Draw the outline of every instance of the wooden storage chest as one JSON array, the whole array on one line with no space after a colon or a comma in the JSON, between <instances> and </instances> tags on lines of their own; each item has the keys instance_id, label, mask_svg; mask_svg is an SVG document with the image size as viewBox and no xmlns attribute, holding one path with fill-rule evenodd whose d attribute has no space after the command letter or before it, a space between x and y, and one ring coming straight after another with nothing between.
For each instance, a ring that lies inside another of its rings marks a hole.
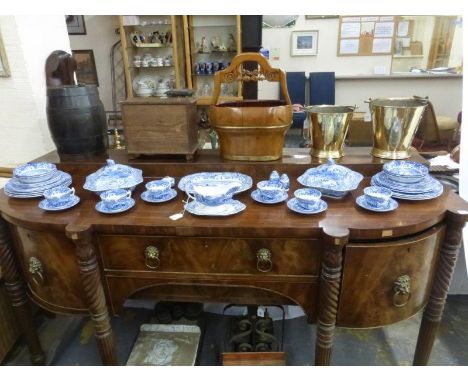
<instances>
[{"instance_id":1,"label":"wooden storage chest","mask_svg":"<svg viewBox=\"0 0 468 382\"><path fill-rule=\"evenodd\" d=\"M122 102L122 116L128 155L161 155L172 154L185 155L188 160L192 158L197 149L197 141L198 137L197 122L196 99L189 97L177 97L163 98L150 97L146 98L131 98Z\"/></svg>"}]
</instances>

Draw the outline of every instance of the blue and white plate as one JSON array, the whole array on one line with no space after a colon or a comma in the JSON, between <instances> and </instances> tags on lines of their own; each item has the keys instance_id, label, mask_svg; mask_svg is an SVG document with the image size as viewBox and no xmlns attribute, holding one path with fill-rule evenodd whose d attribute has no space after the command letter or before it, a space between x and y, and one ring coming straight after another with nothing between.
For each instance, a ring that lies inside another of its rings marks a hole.
<instances>
[{"instance_id":1,"label":"blue and white plate","mask_svg":"<svg viewBox=\"0 0 468 382\"><path fill-rule=\"evenodd\" d=\"M437 189L430 192L417 194L410 194L398 193L394 192L392 195L393 199L394 198L405 200L410 200L414 201L423 200L428 200L436 198L443 194L443 187L441 184L440 188Z\"/></svg>"},{"instance_id":2,"label":"blue and white plate","mask_svg":"<svg viewBox=\"0 0 468 382\"><path fill-rule=\"evenodd\" d=\"M217 206L209 206L200 203L196 201L189 202L186 206L186 210L192 214L202 216L227 216L239 213L245 209L246 205L236 200L231 199L231 200L221 205Z\"/></svg>"},{"instance_id":3,"label":"blue and white plate","mask_svg":"<svg viewBox=\"0 0 468 382\"><path fill-rule=\"evenodd\" d=\"M58 206L56 206L52 205L48 199L45 199L40 202L38 206L42 209L48 211L59 211L71 208L79 203L80 199L77 195L72 195L66 203L62 205Z\"/></svg>"},{"instance_id":4,"label":"blue and white plate","mask_svg":"<svg viewBox=\"0 0 468 382\"><path fill-rule=\"evenodd\" d=\"M143 192L141 195L141 199L147 202L152 203L160 203L164 202L169 201L176 197L177 193L178 192L174 189L170 189L167 193L162 196L156 197L148 191Z\"/></svg>"},{"instance_id":5,"label":"blue and white plate","mask_svg":"<svg viewBox=\"0 0 468 382\"><path fill-rule=\"evenodd\" d=\"M17 198L31 198L42 197L44 192L49 189L61 186L68 186L72 183L72 179L70 175L64 172L57 171L58 175L50 182L45 183L32 187L29 185L24 185L18 182L13 178L5 184L4 191L7 196Z\"/></svg>"},{"instance_id":6,"label":"blue and white plate","mask_svg":"<svg viewBox=\"0 0 468 382\"><path fill-rule=\"evenodd\" d=\"M413 183L401 183L393 180L389 178L385 172L380 172L373 176L371 182L375 183L375 185L381 186L389 188L393 191L408 194L416 194L428 192L438 189L441 185L439 181L429 175L422 178L417 182Z\"/></svg>"},{"instance_id":7,"label":"blue and white plate","mask_svg":"<svg viewBox=\"0 0 468 382\"><path fill-rule=\"evenodd\" d=\"M395 210L398 206L398 202L390 198L389 203L387 206L381 207L375 207L368 205L365 195L361 195L356 199L356 203L361 207L368 210L376 212L387 212Z\"/></svg>"},{"instance_id":8,"label":"blue and white plate","mask_svg":"<svg viewBox=\"0 0 468 382\"><path fill-rule=\"evenodd\" d=\"M294 211L295 212L302 214L316 214L320 213L324 211L328 208L328 206L326 202L322 200L320 200L315 208L311 209L306 209L300 206L297 199L295 198L291 198L287 203L288 208Z\"/></svg>"},{"instance_id":9,"label":"blue and white plate","mask_svg":"<svg viewBox=\"0 0 468 382\"><path fill-rule=\"evenodd\" d=\"M97 203L96 207L95 207L97 211L102 213L111 214L120 213L128 210L134 206L135 204L135 200L131 198L128 198L123 201L121 206L118 207L120 208L110 209L105 206L103 202L101 201Z\"/></svg>"},{"instance_id":10,"label":"blue and white plate","mask_svg":"<svg viewBox=\"0 0 468 382\"><path fill-rule=\"evenodd\" d=\"M178 184L178 188L182 191L187 191L192 192L193 184L203 185L203 183L212 184L214 180L223 183L236 183L240 184L240 189L235 193L239 193L247 190L252 187L252 178L249 176L241 173L235 172L202 172L185 176L180 180Z\"/></svg>"},{"instance_id":11,"label":"blue and white plate","mask_svg":"<svg viewBox=\"0 0 468 382\"><path fill-rule=\"evenodd\" d=\"M287 192L285 192L281 195L279 197L272 199L263 198L261 194L260 190L256 189L251 194L252 199L260 203L267 204L273 204L280 203L284 201L288 198L288 196Z\"/></svg>"}]
</instances>

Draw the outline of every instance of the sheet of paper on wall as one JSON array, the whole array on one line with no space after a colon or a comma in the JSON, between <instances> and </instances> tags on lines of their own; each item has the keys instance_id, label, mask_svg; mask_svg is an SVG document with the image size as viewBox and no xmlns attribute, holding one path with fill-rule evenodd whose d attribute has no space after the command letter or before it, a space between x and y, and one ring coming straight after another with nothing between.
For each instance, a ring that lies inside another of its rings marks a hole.
<instances>
[{"instance_id":1,"label":"sheet of paper on wall","mask_svg":"<svg viewBox=\"0 0 468 382\"><path fill-rule=\"evenodd\" d=\"M410 37L405 37L407 38L400 38L400 39L402 46L403 47L408 48L410 47L411 39Z\"/></svg>"},{"instance_id":2,"label":"sheet of paper on wall","mask_svg":"<svg viewBox=\"0 0 468 382\"><path fill-rule=\"evenodd\" d=\"M394 19L394 17L392 16L381 16L380 19L380 21L393 21Z\"/></svg>"},{"instance_id":3,"label":"sheet of paper on wall","mask_svg":"<svg viewBox=\"0 0 468 382\"><path fill-rule=\"evenodd\" d=\"M394 23L392 22L378 22L375 24L374 37L392 37L394 32Z\"/></svg>"},{"instance_id":4,"label":"sheet of paper on wall","mask_svg":"<svg viewBox=\"0 0 468 382\"><path fill-rule=\"evenodd\" d=\"M359 49L359 39L344 39L340 40L340 54L357 54Z\"/></svg>"},{"instance_id":5,"label":"sheet of paper on wall","mask_svg":"<svg viewBox=\"0 0 468 382\"><path fill-rule=\"evenodd\" d=\"M379 21L379 17L377 16L365 16L361 17L361 22L362 22Z\"/></svg>"},{"instance_id":6,"label":"sheet of paper on wall","mask_svg":"<svg viewBox=\"0 0 468 382\"><path fill-rule=\"evenodd\" d=\"M279 61L280 59L280 48L271 48L270 51L270 60L273 61Z\"/></svg>"},{"instance_id":7,"label":"sheet of paper on wall","mask_svg":"<svg viewBox=\"0 0 468 382\"><path fill-rule=\"evenodd\" d=\"M359 37L360 33L360 28L361 24L359 22L357 23L342 23L341 26L341 38L346 38Z\"/></svg>"},{"instance_id":8,"label":"sheet of paper on wall","mask_svg":"<svg viewBox=\"0 0 468 382\"><path fill-rule=\"evenodd\" d=\"M342 19L342 23L349 22L360 22L361 20L362 19L358 16L356 17L343 17Z\"/></svg>"},{"instance_id":9,"label":"sheet of paper on wall","mask_svg":"<svg viewBox=\"0 0 468 382\"><path fill-rule=\"evenodd\" d=\"M405 37L408 35L409 31L409 21L407 20L403 20L398 23L397 36L400 37Z\"/></svg>"},{"instance_id":10,"label":"sheet of paper on wall","mask_svg":"<svg viewBox=\"0 0 468 382\"><path fill-rule=\"evenodd\" d=\"M390 38L380 39L374 38L373 42L372 53L391 53L392 43L392 39Z\"/></svg>"}]
</instances>

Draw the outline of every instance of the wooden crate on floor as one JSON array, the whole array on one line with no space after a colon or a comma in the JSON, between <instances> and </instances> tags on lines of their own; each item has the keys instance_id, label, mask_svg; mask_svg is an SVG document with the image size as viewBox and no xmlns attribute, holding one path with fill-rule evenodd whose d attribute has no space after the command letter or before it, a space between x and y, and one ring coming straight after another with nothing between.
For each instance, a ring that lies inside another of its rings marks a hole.
<instances>
[{"instance_id":1,"label":"wooden crate on floor","mask_svg":"<svg viewBox=\"0 0 468 382\"><path fill-rule=\"evenodd\" d=\"M222 362L223 366L286 366L285 352L229 352L227 353L222 353Z\"/></svg>"}]
</instances>

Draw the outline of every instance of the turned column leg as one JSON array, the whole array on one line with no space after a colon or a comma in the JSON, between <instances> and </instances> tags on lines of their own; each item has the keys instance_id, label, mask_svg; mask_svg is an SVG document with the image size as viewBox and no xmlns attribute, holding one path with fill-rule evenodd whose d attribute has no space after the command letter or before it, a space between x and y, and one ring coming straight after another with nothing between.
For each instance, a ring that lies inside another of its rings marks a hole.
<instances>
[{"instance_id":1,"label":"turned column leg","mask_svg":"<svg viewBox=\"0 0 468 382\"><path fill-rule=\"evenodd\" d=\"M98 266L95 250L92 240L92 235L90 227L72 227L68 226L66 229L67 236L73 240L76 246L76 253L80 270L80 276L83 289L83 293L95 330L95 335L102 361L104 365L117 365L118 363L115 346L115 343L106 303L100 272Z\"/></svg>"},{"instance_id":2,"label":"turned column leg","mask_svg":"<svg viewBox=\"0 0 468 382\"><path fill-rule=\"evenodd\" d=\"M0 217L0 264L5 282L6 291L12 305L16 320L24 336L30 352L32 365L46 365L46 356L42 349L34 323L32 314L24 286L23 280L20 275L13 250L9 231L7 223Z\"/></svg>"},{"instance_id":3,"label":"turned column leg","mask_svg":"<svg viewBox=\"0 0 468 382\"><path fill-rule=\"evenodd\" d=\"M465 223L466 215L458 215L451 212L447 212L447 224L445 236L441 247L436 271L434 281L428 303L424 311L419 332L413 363L413 365L421 366L427 365L442 317L448 291L455 266L459 251L462 238L462 229Z\"/></svg>"},{"instance_id":4,"label":"turned column leg","mask_svg":"<svg viewBox=\"0 0 468 382\"><path fill-rule=\"evenodd\" d=\"M315 352L315 365L330 365L330 360L338 307L338 302L341 284L342 264L342 253L344 245L346 244L349 236L349 231L346 229L333 229L323 229L324 250L321 263L321 270L319 292L318 313L317 334Z\"/></svg>"}]
</instances>

